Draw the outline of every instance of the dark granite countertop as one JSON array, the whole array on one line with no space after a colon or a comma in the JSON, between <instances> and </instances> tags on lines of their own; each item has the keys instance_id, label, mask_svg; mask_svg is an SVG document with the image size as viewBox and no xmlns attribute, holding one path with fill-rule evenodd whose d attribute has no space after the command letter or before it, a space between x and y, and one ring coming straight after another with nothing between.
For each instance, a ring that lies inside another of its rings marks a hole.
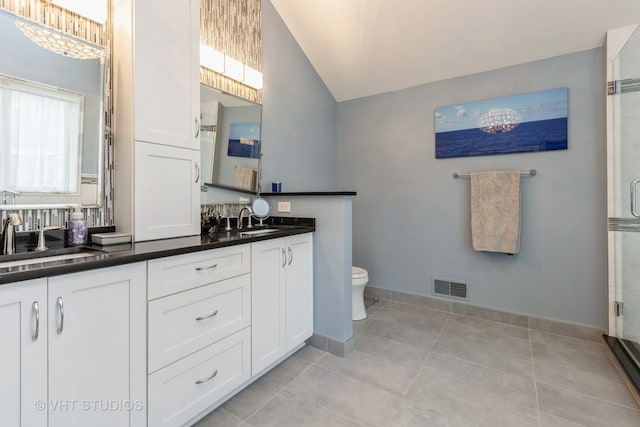
<instances>
[{"instance_id":1,"label":"dark granite countertop","mask_svg":"<svg viewBox=\"0 0 640 427\"><path fill-rule=\"evenodd\" d=\"M295 218L291 226L291 221L274 219L268 228L278 228L278 231L263 234L241 235L239 230L226 231L222 230L212 235L206 234L198 236L184 237L143 242L103 246L89 244L77 248L78 252L92 252L88 257L46 262L46 256L39 262L27 265L4 268L0 268L0 285L10 283L32 279L85 271L132 263L165 257L190 253L289 236L315 231L315 221L301 221ZM50 255L55 255L66 249L50 249ZM240 230L242 231L258 230L256 228Z\"/></svg>"}]
</instances>

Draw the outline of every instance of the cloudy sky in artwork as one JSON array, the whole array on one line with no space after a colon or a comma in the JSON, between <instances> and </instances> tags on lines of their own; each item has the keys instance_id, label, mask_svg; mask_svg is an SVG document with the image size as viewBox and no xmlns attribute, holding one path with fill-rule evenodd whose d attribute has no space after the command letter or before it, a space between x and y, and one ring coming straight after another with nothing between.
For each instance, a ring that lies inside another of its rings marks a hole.
<instances>
[{"instance_id":1,"label":"cloudy sky in artwork","mask_svg":"<svg viewBox=\"0 0 640 427\"><path fill-rule=\"evenodd\" d=\"M477 128L480 116L491 109L500 108L509 108L519 113L522 118L522 122L528 122L562 118L567 117L568 88L563 88L555 89L480 101L450 106L435 108L435 129L436 133L446 132Z\"/></svg>"}]
</instances>

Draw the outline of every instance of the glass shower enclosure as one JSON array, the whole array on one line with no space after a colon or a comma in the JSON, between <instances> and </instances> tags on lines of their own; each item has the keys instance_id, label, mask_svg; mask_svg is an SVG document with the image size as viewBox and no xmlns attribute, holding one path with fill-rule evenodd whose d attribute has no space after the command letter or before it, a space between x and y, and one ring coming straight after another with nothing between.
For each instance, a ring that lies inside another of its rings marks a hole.
<instances>
[{"instance_id":1,"label":"glass shower enclosure","mask_svg":"<svg viewBox=\"0 0 640 427\"><path fill-rule=\"evenodd\" d=\"M607 66L607 167L608 236L609 335L605 340L616 358L621 369L627 374L630 384L640 395L640 24L607 32L606 44Z\"/></svg>"}]
</instances>

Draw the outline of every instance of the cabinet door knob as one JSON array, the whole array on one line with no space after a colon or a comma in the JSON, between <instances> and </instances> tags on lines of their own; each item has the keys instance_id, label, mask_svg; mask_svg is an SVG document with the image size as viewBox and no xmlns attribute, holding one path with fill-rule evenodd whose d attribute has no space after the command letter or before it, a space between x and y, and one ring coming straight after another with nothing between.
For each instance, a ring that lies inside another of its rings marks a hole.
<instances>
[{"instance_id":1,"label":"cabinet door knob","mask_svg":"<svg viewBox=\"0 0 640 427\"><path fill-rule=\"evenodd\" d=\"M197 321L201 321L204 320L209 319L217 315L218 314L218 310L215 310L214 312L208 315L204 316L197 317L195 320Z\"/></svg>"},{"instance_id":2,"label":"cabinet door knob","mask_svg":"<svg viewBox=\"0 0 640 427\"><path fill-rule=\"evenodd\" d=\"M57 333L60 334L62 333L64 326L64 310L63 301L62 297L58 297L57 300L58 317L57 324Z\"/></svg>"},{"instance_id":3,"label":"cabinet door knob","mask_svg":"<svg viewBox=\"0 0 640 427\"><path fill-rule=\"evenodd\" d=\"M35 327L33 331L32 329L32 341L36 341L38 339L39 333L39 325L40 321L39 316L39 305L37 301L32 302L32 318L34 319Z\"/></svg>"},{"instance_id":4,"label":"cabinet door knob","mask_svg":"<svg viewBox=\"0 0 640 427\"><path fill-rule=\"evenodd\" d=\"M195 183L197 183L199 182L200 174L200 169L197 162L195 164L195 168L196 176Z\"/></svg>"},{"instance_id":5,"label":"cabinet door knob","mask_svg":"<svg viewBox=\"0 0 640 427\"><path fill-rule=\"evenodd\" d=\"M217 375L218 371L217 368L208 378L199 380L196 381L195 384L200 384L205 383L211 380Z\"/></svg>"},{"instance_id":6,"label":"cabinet door knob","mask_svg":"<svg viewBox=\"0 0 640 427\"><path fill-rule=\"evenodd\" d=\"M195 119L195 123L196 129L195 138L197 138L199 137L200 129L198 116L196 116Z\"/></svg>"},{"instance_id":7,"label":"cabinet door knob","mask_svg":"<svg viewBox=\"0 0 640 427\"><path fill-rule=\"evenodd\" d=\"M293 253L291 247L288 247L289 259L288 264L286 265L291 265L291 264L293 260Z\"/></svg>"},{"instance_id":8,"label":"cabinet door knob","mask_svg":"<svg viewBox=\"0 0 640 427\"><path fill-rule=\"evenodd\" d=\"M283 261L282 265L283 269L286 265L287 260L287 256L284 248L282 248Z\"/></svg>"}]
</instances>

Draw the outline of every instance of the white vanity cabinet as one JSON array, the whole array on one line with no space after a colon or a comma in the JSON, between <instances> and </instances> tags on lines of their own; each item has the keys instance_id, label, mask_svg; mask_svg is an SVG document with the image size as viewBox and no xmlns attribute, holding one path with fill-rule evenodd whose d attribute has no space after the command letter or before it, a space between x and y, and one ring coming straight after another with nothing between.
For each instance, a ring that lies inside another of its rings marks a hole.
<instances>
[{"instance_id":1,"label":"white vanity cabinet","mask_svg":"<svg viewBox=\"0 0 640 427\"><path fill-rule=\"evenodd\" d=\"M199 31L200 0L113 0L114 77L114 180L115 184L114 201L116 224L119 231L132 232L135 242L200 234L199 216L200 200L200 152Z\"/></svg>"},{"instance_id":2,"label":"white vanity cabinet","mask_svg":"<svg viewBox=\"0 0 640 427\"><path fill-rule=\"evenodd\" d=\"M13 284L0 285L0 413L3 426L47 426L47 280L42 278Z\"/></svg>"},{"instance_id":3,"label":"white vanity cabinet","mask_svg":"<svg viewBox=\"0 0 640 427\"><path fill-rule=\"evenodd\" d=\"M3 425L40 426L146 426L146 356L145 263L139 263L0 286L0 339L3 344L0 353L0 411Z\"/></svg>"},{"instance_id":4,"label":"white vanity cabinet","mask_svg":"<svg viewBox=\"0 0 640 427\"><path fill-rule=\"evenodd\" d=\"M148 332L149 336L148 361L149 426L182 426L213 406L231 392L249 380L251 375L251 280L250 245L246 244L148 261Z\"/></svg>"},{"instance_id":5,"label":"white vanity cabinet","mask_svg":"<svg viewBox=\"0 0 640 427\"><path fill-rule=\"evenodd\" d=\"M313 334L313 242L312 233L252 243L252 374L256 375L277 361L284 355L298 346Z\"/></svg>"}]
</instances>

